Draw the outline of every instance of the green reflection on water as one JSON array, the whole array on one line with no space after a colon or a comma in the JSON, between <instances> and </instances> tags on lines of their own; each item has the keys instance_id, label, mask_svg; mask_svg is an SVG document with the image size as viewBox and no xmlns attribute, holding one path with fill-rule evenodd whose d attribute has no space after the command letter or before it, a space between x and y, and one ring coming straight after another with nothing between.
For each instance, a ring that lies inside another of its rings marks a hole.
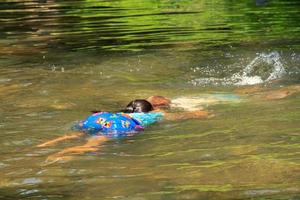
<instances>
[{"instance_id":1,"label":"green reflection on water","mask_svg":"<svg viewBox=\"0 0 300 200\"><path fill-rule=\"evenodd\" d=\"M147 1L143 2L130 0L108 1L50 1L30 2L24 3L17 1L0 3L0 8L3 12L2 17L3 25L3 36L1 40L3 50L2 54L19 54L44 53L58 48L73 50L95 50L99 51L124 50L139 51L150 48L171 48L175 46L179 49L193 49L198 48L205 49L211 46L221 46L252 42L263 42L277 41L290 43L291 40L299 40L299 10L300 6L298 1L285 1L279 0L265 1L265 4L258 5L253 1L249 2L237 1L233 2L221 0L215 1L200 0L186 1Z\"/></svg>"}]
</instances>

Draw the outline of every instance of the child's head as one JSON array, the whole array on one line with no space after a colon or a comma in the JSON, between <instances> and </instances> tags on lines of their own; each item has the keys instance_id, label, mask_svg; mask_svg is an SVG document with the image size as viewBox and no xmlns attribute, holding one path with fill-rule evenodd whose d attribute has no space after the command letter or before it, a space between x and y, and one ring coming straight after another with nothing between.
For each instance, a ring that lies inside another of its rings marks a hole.
<instances>
[{"instance_id":1,"label":"child's head","mask_svg":"<svg viewBox=\"0 0 300 200\"><path fill-rule=\"evenodd\" d=\"M153 105L152 107L151 103L146 100L142 99L137 99L133 101L132 101L128 104L123 112L127 113L142 112L149 112L153 110Z\"/></svg>"},{"instance_id":2,"label":"child's head","mask_svg":"<svg viewBox=\"0 0 300 200\"><path fill-rule=\"evenodd\" d=\"M165 97L161 96L152 96L148 98L147 97L147 101L149 101L155 110L156 109L162 109L169 108L171 103L171 100Z\"/></svg>"}]
</instances>

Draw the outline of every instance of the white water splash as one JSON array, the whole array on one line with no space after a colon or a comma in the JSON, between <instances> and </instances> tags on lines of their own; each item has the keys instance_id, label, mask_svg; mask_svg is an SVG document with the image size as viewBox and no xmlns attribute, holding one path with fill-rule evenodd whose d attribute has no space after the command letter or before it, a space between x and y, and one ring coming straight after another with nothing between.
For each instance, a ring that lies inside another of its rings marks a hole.
<instances>
[{"instance_id":1,"label":"white water splash","mask_svg":"<svg viewBox=\"0 0 300 200\"><path fill-rule=\"evenodd\" d=\"M262 53L257 56L257 57L253 59L251 63L246 66L241 75L239 74L235 74L232 76L238 80L239 81L235 84L238 85L248 85L261 83L266 82L280 78L286 73L285 69L281 61L281 58L278 52L273 52L268 54ZM266 78L262 78L262 76L256 75L252 75L251 77L251 74L255 73L256 68L260 68L258 67L272 67L271 71Z\"/></svg>"},{"instance_id":2,"label":"white water splash","mask_svg":"<svg viewBox=\"0 0 300 200\"><path fill-rule=\"evenodd\" d=\"M229 78L217 78L213 77L207 78L199 78L189 81L192 85L240 85L238 86L245 85L251 85L263 83L271 81L282 77L287 73L282 63L280 54L277 52L272 52L270 53L261 53L256 56L241 72L235 73Z\"/></svg>"}]
</instances>

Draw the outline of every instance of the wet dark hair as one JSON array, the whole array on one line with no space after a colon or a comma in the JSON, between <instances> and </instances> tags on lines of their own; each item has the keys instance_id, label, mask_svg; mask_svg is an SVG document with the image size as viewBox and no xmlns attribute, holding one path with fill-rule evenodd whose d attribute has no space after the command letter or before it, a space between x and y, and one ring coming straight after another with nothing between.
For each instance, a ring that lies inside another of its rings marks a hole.
<instances>
[{"instance_id":1,"label":"wet dark hair","mask_svg":"<svg viewBox=\"0 0 300 200\"><path fill-rule=\"evenodd\" d=\"M153 107L149 101L142 99L137 99L135 100L130 102L122 112L128 113L141 112L149 112L153 110Z\"/></svg>"},{"instance_id":2,"label":"wet dark hair","mask_svg":"<svg viewBox=\"0 0 300 200\"><path fill-rule=\"evenodd\" d=\"M103 111L100 110L92 110L89 112L94 113L98 113Z\"/></svg>"}]
</instances>

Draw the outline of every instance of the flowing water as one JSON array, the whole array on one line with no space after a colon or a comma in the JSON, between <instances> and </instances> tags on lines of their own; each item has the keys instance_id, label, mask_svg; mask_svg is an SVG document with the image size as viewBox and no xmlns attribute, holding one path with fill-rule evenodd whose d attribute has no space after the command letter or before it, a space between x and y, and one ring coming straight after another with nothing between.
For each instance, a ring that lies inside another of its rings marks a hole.
<instances>
[{"instance_id":1,"label":"flowing water","mask_svg":"<svg viewBox=\"0 0 300 200\"><path fill-rule=\"evenodd\" d=\"M38 0L34 1L4 0L0 4L0 136L0 199L130 199L134 200L155 199L300 199L300 115L299 92L285 98L273 100L266 100L263 93L243 93L236 90L246 87L253 91L261 89L265 92L300 84L300 1L260 0L255 1L193 0L189 1L171 0L166 1L160 0L139 1L133 0L95 1ZM106 142L98 151L74 156L73 160L46 165L45 161L48 156L65 148L84 144L87 137L68 141L46 148L36 148L38 144L68 133L75 122L89 115L91 110L119 111L132 99L148 97L155 94L167 96L187 109L193 110L201 107L215 114L211 119L193 119L181 121L163 121L132 137Z\"/></svg>"}]
</instances>

